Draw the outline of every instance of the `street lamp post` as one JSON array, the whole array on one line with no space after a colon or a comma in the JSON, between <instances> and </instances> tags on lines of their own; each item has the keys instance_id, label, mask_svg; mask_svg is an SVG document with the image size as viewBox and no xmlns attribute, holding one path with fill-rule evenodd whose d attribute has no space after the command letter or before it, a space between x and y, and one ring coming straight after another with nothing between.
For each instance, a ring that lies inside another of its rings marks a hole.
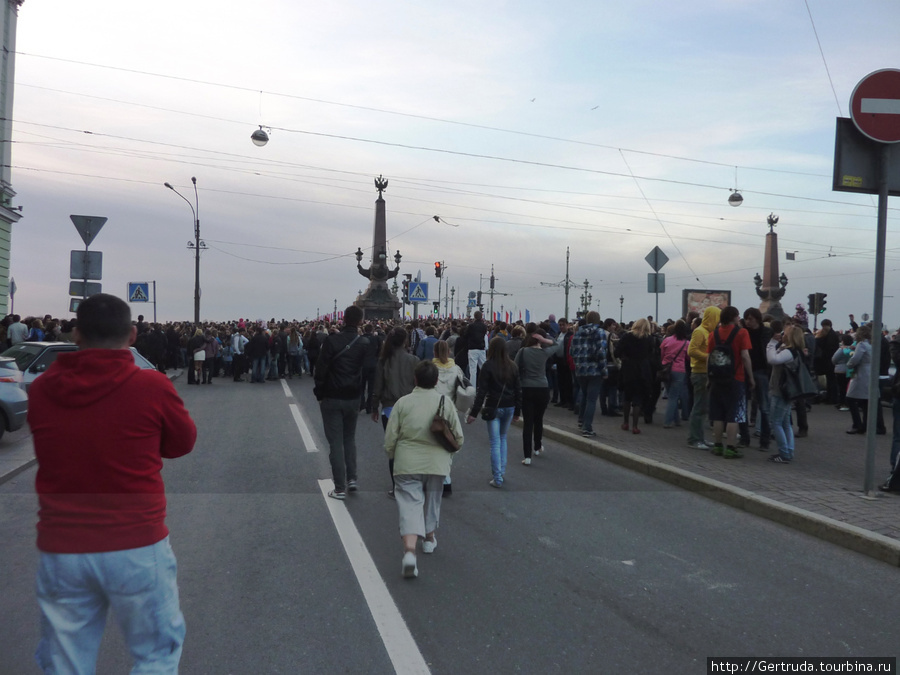
<instances>
[{"instance_id":1,"label":"street lamp post","mask_svg":"<svg viewBox=\"0 0 900 675\"><path fill-rule=\"evenodd\" d=\"M201 241L200 236L199 209L197 185L196 177L191 178L195 194L195 203L193 204L183 195L179 192L168 182L163 184L184 200L189 206L192 212L194 223L194 242L188 242L188 249L194 249L195 255L195 277L194 300L194 324L200 324L200 250L206 247L205 243Z\"/></svg>"},{"instance_id":2,"label":"street lamp post","mask_svg":"<svg viewBox=\"0 0 900 675\"><path fill-rule=\"evenodd\" d=\"M621 325L623 321L623 314L624 296L620 294L620 320L619 324Z\"/></svg>"}]
</instances>

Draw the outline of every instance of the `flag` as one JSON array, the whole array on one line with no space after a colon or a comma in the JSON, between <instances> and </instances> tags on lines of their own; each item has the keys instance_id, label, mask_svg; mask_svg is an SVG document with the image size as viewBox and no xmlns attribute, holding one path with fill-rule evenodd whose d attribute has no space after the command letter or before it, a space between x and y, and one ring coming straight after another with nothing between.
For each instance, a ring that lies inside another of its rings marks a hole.
<instances>
[{"instance_id":1,"label":"flag","mask_svg":"<svg viewBox=\"0 0 900 675\"><path fill-rule=\"evenodd\" d=\"M522 314L521 309L518 314L518 320L522 320Z\"/></svg>"},{"instance_id":2,"label":"flag","mask_svg":"<svg viewBox=\"0 0 900 675\"><path fill-rule=\"evenodd\" d=\"M531 322L530 315L530 311L526 309L525 312L525 321L526 323L530 323Z\"/></svg>"}]
</instances>

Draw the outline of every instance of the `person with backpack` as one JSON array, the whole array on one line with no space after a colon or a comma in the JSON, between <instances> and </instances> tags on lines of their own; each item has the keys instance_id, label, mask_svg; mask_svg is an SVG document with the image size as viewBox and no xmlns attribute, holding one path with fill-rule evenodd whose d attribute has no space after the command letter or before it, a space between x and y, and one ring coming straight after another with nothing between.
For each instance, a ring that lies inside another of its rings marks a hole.
<instances>
[{"instance_id":1,"label":"person with backpack","mask_svg":"<svg viewBox=\"0 0 900 675\"><path fill-rule=\"evenodd\" d=\"M739 325L740 312L735 306L729 306L721 311L719 326L709 335L708 346L707 375L710 386L709 393L709 404L710 418L713 423L714 443L711 453L728 459L740 458L744 455L736 446L738 424L747 420L746 387L754 388L753 370L750 356L751 342L749 333ZM723 431L727 444L723 446Z\"/></svg>"},{"instance_id":2,"label":"person with backpack","mask_svg":"<svg viewBox=\"0 0 900 675\"><path fill-rule=\"evenodd\" d=\"M789 323L782 334L773 336L766 346L766 360L773 367L769 383L769 398L770 402L769 421L772 433L778 447L778 453L769 457L769 461L784 464L792 462L794 453L794 436L791 419L792 400L788 398L781 388L782 375L785 365L802 358L805 343L803 331Z\"/></svg>"}]
</instances>

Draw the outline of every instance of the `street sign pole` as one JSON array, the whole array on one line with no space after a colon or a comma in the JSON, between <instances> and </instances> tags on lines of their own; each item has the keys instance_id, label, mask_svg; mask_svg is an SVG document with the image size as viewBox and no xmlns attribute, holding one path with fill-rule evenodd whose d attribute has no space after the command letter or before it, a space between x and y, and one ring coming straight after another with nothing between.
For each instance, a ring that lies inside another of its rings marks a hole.
<instances>
[{"instance_id":1,"label":"street sign pole","mask_svg":"<svg viewBox=\"0 0 900 675\"><path fill-rule=\"evenodd\" d=\"M869 74L858 83L851 96L850 105L850 115L858 130L864 135L877 142L878 192L876 256L871 349L871 372L868 388L868 410L866 430L866 450L864 492L872 496L875 487L874 472L877 422L881 388L881 361L883 293L885 266L887 212L890 191L892 144L900 142L900 69L883 69Z\"/></svg>"},{"instance_id":2,"label":"street sign pole","mask_svg":"<svg viewBox=\"0 0 900 675\"><path fill-rule=\"evenodd\" d=\"M866 451L864 492L870 495L874 493L875 483L875 460L877 417L876 411L881 404L880 398L881 388L880 374L881 366L882 316L884 295L883 290L885 269L886 231L888 200L890 145L883 143L880 149L879 174L879 189L877 213L877 228L875 282L871 346L871 372L869 380L867 425L866 434Z\"/></svg>"}]
</instances>

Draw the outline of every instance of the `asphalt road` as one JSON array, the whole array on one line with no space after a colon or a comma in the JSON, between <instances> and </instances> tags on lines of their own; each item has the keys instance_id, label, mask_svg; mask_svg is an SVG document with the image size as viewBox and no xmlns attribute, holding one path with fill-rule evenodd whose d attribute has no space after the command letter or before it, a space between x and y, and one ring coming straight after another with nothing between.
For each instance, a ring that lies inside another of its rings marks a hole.
<instances>
[{"instance_id":1,"label":"asphalt road","mask_svg":"<svg viewBox=\"0 0 900 675\"><path fill-rule=\"evenodd\" d=\"M390 485L381 425L359 415L360 491L341 504L325 498L319 481L331 476L320 421L308 378L289 380L290 398L280 383L236 384L219 378L211 387L175 382L199 428L195 452L165 465L171 538L179 563L179 580L188 630L181 671L187 674L346 672L514 673L591 672L705 673L707 656L896 656L895 599L897 569L553 443L531 467L522 467L520 431L512 429L507 480L502 490L491 488L485 423L464 426L467 441L453 463L454 496L444 501L436 554L419 556L419 579L402 580L396 506L385 494ZM38 637L38 614L33 596L35 499L32 468L0 487L0 675L37 673L32 656ZM109 622L98 673L127 673L130 660L113 621ZM335 522L346 514L361 538L341 540ZM291 408L295 402L317 451L309 452Z\"/></svg>"}]
</instances>

